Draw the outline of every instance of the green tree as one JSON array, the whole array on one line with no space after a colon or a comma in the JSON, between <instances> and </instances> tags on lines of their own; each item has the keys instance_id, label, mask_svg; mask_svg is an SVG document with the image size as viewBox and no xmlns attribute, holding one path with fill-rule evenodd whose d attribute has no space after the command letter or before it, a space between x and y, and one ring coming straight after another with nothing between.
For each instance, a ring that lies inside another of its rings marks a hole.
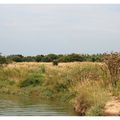
<instances>
[{"instance_id":1,"label":"green tree","mask_svg":"<svg viewBox=\"0 0 120 120\"><path fill-rule=\"evenodd\" d=\"M37 55L35 58L36 63L37 62L41 62L41 61L44 56L45 55Z\"/></svg>"},{"instance_id":2,"label":"green tree","mask_svg":"<svg viewBox=\"0 0 120 120\"><path fill-rule=\"evenodd\" d=\"M6 57L5 57L0 54L0 66L4 64L8 64Z\"/></svg>"},{"instance_id":3,"label":"green tree","mask_svg":"<svg viewBox=\"0 0 120 120\"><path fill-rule=\"evenodd\" d=\"M52 62L52 59L48 56L44 56L43 58L42 56L41 62Z\"/></svg>"},{"instance_id":4,"label":"green tree","mask_svg":"<svg viewBox=\"0 0 120 120\"><path fill-rule=\"evenodd\" d=\"M16 62L22 62L24 57L21 55L11 55L7 57L9 59Z\"/></svg>"},{"instance_id":5,"label":"green tree","mask_svg":"<svg viewBox=\"0 0 120 120\"><path fill-rule=\"evenodd\" d=\"M58 59L58 56L55 54L49 54L47 55L52 61Z\"/></svg>"}]
</instances>

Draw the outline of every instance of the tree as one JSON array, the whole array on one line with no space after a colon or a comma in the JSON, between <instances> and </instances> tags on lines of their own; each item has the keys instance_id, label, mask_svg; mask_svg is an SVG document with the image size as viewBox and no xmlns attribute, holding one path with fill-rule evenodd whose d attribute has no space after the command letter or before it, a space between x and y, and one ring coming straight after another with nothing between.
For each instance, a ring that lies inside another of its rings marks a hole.
<instances>
[{"instance_id":1,"label":"tree","mask_svg":"<svg viewBox=\"0 0 120 120\"><path fill-rule=\"evenodd\" d=\"M48 56L44 56L41 60L41 62L52 62L52 59Z\"/></svg>"},{"instance_id":2,"label":"tree","mask_svg":"<svg viewBox=\"0 0 120 120\"><path fill-rule=\"evenodd\" d=\"M58 56L55 54L49 54L47 55L52 61L58 59Z\"/></svg>"},{"instance_id":3,"label":"tree","mask_svg":"<svg viewBox=\"0 0 120 120\"><path fill-rule=\"evenodd\" d=\"M78 61L82 62L84 59L84 57L82 55L73 53L74 54L64 55L63 56L59 58L59 62L73 62Z\"/></svg>"},{"instance_id":4,"label":"tree","mask_svg":"<svg viewBox=\"0 0 120 120\"><path fill-rule=\"evenodd\" d=\"M9 59L16 62L22 62L24 57L21 55L11 55L7 57Z\"/></svg>"},{"instance_id":5,"label":"tree","mask_svg":"<svg viewBox=\"0 0 120 120\"><path fill-rule=\"evenodd\" d=\"M4 64L7 64L8 63L6 57L5 57L0 54L0 66Z\"/></svg>"},{"instance_id":6,"label":"tree","mask_svg":"<svg viewBox=\"0 0 120 120\"><path fill-rule=\"evenodd\" d=\"M25 56L27 57L23 57L22 60L24 62L35 62L36 61L36 57L32 56Z\"/></svg>"},{"instance_id":7,"label":"tree","mask_svg":"<svg viewBox=\"0 0 120 120\"><path fill-rule=\"evenodd\" d=\"M37 62L41 62L41 61L44 56L45 55L37 55L35 58L36 63Z\"/></svg>"},{"instance_id":8,"label":"tree","mask_svg":"<svg viewBox=\"0 0 120 120\"><path fill-rule=\"evenodd\" d=\"M73 54L68 55L72 63L73 62L78 61L82 62L84 59L82 55L73 53Z\"/></svg>"}]
</instances>

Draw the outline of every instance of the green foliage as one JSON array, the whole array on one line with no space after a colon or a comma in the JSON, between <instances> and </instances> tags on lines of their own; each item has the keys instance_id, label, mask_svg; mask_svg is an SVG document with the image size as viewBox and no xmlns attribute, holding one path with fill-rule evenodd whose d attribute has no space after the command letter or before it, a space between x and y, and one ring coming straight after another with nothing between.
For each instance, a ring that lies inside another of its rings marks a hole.
<instances>
[{"instance_id":1,"label":"green foliage","mask_svg":"<svg viewBox=\"0 0 120 120\"><path fill-rule=\"evenodd\" d=\"M67 56L70 58L71 62L78 61L82 62L83 60L84 62L84 57L83 56L79 54L74 54L74 53Z\"/></svg>"},{"instance_id":2,"label":"green foliage","mask_svg":"<svg viewBox=\"0 0 120 120\"><path fill-rule=\"evenodd\" d=\"M40 73L30 73L25 80L21 81L19 85L21 88L24 87L33 86L34 87L42 84L43 82L43 75Z\"/></svg>"},{"instance_id":3,"label":"green foliage","mask_svg":"<svg viewBox=\"0 0 120 120\"><path fill-rule=\"evenodd\" d=\"M42 56L41 62L52 62L52 59L48 56L44 56L43 58Z\"/></svg>"},{"instance_id":4,"label":"green foliage","mask_svg":"<svg viewBox=\"0 0 120 120\"><path fill-rule=\"evenodd\" d=\"M0 65L7 64L8 62L6 58L6 57L0 55Z\"/></svg>"},{"instance_id":5,"label":"green foliage","mask_svg":"<svg viewBox=\"0 0 120 120\"><path fill-rule=\"evenodd\" d=\"M90 108L87 112L86 115L89 116L102 116L104 112L103 113L104 105L105 104L101 104L99 105L95 105Z\"/></svg>"},{"instance_id":6,"label":"green foliage","mask_svg":"<svg viewBox=\"0 0 120 120\"><path fill-rule=\"evenodd\" d=\"M45 55L37 55L35 58L36 63L37 62L41 62L44 56Z\"/></svg>"},{"instance_id":7,"label":"green foliage","mask_svg":"<svg viewBox=\"0 0 120 120\"><path fill-rule=\"evenodd\" d=\"M58 59L60 63L61 62L71 62L71 60L69 56L65 55L63 56Z\"/></svg>"},{"instance_id":8,"label":"green foliage","mask_svg":"<svg viewBox=\"0 0 120 120\"><path fill-rule=\"evenodd\" d=\"M10 59L11 61L18 62L23 62L23 60L24 56L20 55L11 55L6 58Z\"/></svg>"},{"instance_id":9,"label":"green foliage","mask_svg":"<svg viewBox=\"0 0 120 120\"><path fill-rule=\"evenodd\" d=\"M72 53L74 54L64 55L61 57L59 59L60 62L69 62L80 61L80 62L84 61L84 57L83 56L79 54L76 54Z\"/></svg>"},{"instance_id":10,"label":"green foliage","mask_svg":"<svg viewBox=\"0 0 120 120\"><path fill-rule=\"evenodd\" d=\"M22 61L25 62L35 62L35 58L37 57L31 56L27 56L23 57Z\"/></svg>"},{"instance_id":11,"label":"green foliage","mask_svg":"<svg viewBox=\"0 0 120 120\"><path fill-rule=\"evenodd\" d=\"M57 59L58 59L58 55L54 54L48 54L47 56L53 61Z\"/></svg>"},{"instance_id":12,"label":"green foliage","mask_svg":"<svg viewBox=\"0 0 120 120\"><path fill-rule=\"evenodd\" d=\"M43 92L43 95L49 98L52 98L54 95L53 91L49 89L45 89Z\"/></svg>"},{"instance_id":13,"label":"green foliage","mask_svg":"<svg viewBox=\"0 0 120 120\"><path fill-rule=\"evenodd\" d=\"M6 80L0 80L0 89L2 87L6 87L8 85L14 85L16 83L14 81Z\"/></svg>"},{"instance_id":14,"label":"green foliage","mask_svg":"<svg viewBox=\"0 0 120 120\"><path fill-rule=\"evenodd\" d=\"M40 69L41 73L45 73L46 71L44 63L43 65L40 65Z\"/></svg>"},{"instance_id":15,"label":"green foliage","mask_svg":"<svg viewBox=\"0 0 120 120\"><path fill-rule=\"evenodd\" d=\"M58 64L58 60L54 60L53 63L53 65L57 66Z\"/></svg>"},{"instance_id":16,"label":"green foliage","mask_svg":"<svg viewBox=\"0 0 120 120\"><path fill-rule=\"evenodd\" d=\"M73 62L77 61L81 62L85 61L96 62L101 62L103 57L104 57L104 54L91 54L93 55L85 54L77 54L73 53L71 54L64 54L66 55L58 54L59 55L55 54L41 55L33 56L29 56L15 55L11 55L7 56L7 58L9 61L20 62L35 62L33 61L40 62L54 62L52 61L56 60L60 62Z\"/></svg>"},{"instance_id":17,"label":"green foliage","mask_svg":"<svg viewBox=\"0 0 120 120\"><path fill-rule=\"evenodd\" d=\"M58 84L56 87L57 92L65 92L67 90L67 86L64 84Z\"/></svg>"}]
</instances>

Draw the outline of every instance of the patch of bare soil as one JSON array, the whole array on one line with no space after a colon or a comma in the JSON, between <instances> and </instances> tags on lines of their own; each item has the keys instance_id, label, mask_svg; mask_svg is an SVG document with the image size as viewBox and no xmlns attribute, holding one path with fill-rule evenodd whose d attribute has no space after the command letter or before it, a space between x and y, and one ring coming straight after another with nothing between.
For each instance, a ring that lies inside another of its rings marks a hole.
<instances>
[{"instance_id":1,"label":"patch of bare soil","mask_svg":"<svg viewBox=\"0 0 120 120\"><path fill-rule=\"evenodd\" d=\"M119 99L115 97L111 97L113 98L107 102L104 109L104 115L109 116L120 116L120 99Z\"/></svg>"}]
</instances>

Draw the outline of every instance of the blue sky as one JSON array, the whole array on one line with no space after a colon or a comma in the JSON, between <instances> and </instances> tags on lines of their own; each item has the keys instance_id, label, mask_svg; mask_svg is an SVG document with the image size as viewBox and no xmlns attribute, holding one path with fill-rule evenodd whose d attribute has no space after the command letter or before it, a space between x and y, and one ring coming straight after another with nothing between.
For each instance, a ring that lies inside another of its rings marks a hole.
<instances>
[{"instance_id":1,"label":"blue sky","mask_svg":"<svg viewBox=\"0 0 120 120\"><path fill-rule=\"evenodd\" d=\"M87 5L89 4L84 5L80 4L74 5L34 5L36 4L30 5L2 5L1 3L0 8L0 52L6 55L11 54L35 55L40 54L56 53L57 54L80 53L98 53L116 51L120 51L120 5Z\"/></svg>"}]
</instances>

